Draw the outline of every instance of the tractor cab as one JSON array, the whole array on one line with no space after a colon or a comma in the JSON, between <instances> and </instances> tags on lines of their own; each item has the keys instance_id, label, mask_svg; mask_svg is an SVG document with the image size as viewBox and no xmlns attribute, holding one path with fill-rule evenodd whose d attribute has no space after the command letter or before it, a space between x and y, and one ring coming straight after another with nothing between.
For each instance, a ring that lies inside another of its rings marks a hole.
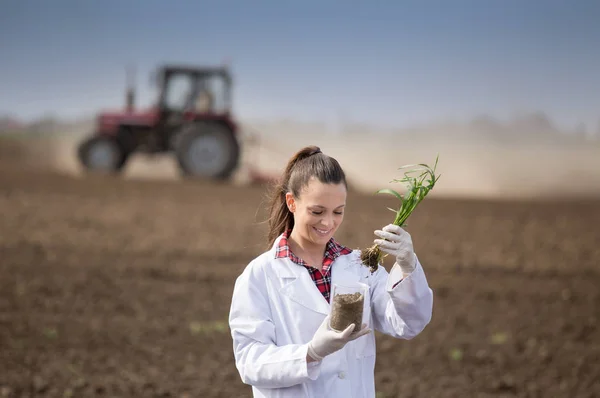
<instances>
[{"instance_id":1,"label":"tractor cab","mask_svg":"<svg viewBox=\"0 0 600 398\"><path fill-rule=\"evenodd\" d=\"M232 79L227 67L207 67L201 68L178 66L165 66L160 68L155 76L155 83L159 89L158 109L166 115L211 114L225 116L229 114L231 109L231 91Z\"/></svg>"},{"instance_id":2,"label":"tractor cab","mask_svg":"<svg viewBox=\"0 0 600 398\"><path fill-rule=\"evenodd\" d=\"M152 131L154 138L152 142L146 142L146 147L151 152L165 152L172 149L175 141L184 126L201 120L214 123L222 123L232 130L236 129L234 122L231 117L231 93L232 79L229 70L225 67L193 67L168 65L158 69L154 77L159 93L156 108L156 114L155 125Z\"/></svg>"}]
</instances>

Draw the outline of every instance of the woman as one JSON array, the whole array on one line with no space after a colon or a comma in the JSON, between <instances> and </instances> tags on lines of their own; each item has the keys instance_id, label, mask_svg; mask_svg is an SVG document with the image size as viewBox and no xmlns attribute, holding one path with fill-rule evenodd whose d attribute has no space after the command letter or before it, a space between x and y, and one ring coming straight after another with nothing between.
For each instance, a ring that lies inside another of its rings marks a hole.
<instances>
[{"instance_id":1,"label":"woman","mask_svg":"<svg viewBox=\"0 0 600 398\"><path fill-rule=\"evenodd\" d=\"M433 295L421 266L414 252L410 235L400 227L389 225L375 232L375 242L386 253L394 257L396 261L389 273L381 266L373 274L360 260L360 251L348 249L336 241L333 236L343 221L347 192L345 175L337 160L322 153L318 147L305 147L291 158L272 199L268 241L269 249L250 262L235 282L229 319L236 365L243 382L252 386L254 397L344 397L375 397L374 374L376 348L373 330L401 339L411 339L420 333L431 320ZM361 282L369 286L367 312L369 323L354 333L354 324L340 333L329 328L329 302L332 283Z\"/></svg>"}]
</instances>

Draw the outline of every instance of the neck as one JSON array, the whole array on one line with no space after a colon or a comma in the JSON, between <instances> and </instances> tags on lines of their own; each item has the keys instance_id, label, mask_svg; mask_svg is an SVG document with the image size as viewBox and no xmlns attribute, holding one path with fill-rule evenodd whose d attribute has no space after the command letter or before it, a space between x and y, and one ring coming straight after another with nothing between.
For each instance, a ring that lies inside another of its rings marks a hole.
<instances>
[{"instance_id":1,"label":"neck","mask_svg":"<svg viewBox=\"0 0 600 398\"><path fill-rule=\"evenodd\" d=\"M290 250L300 257L310 265L320 270L322 267L322 262L326 247L326 245L315 244L299 237L296 231L293 229L288 239L288 245L290 246Z\"/></svg>"}]
</instances>

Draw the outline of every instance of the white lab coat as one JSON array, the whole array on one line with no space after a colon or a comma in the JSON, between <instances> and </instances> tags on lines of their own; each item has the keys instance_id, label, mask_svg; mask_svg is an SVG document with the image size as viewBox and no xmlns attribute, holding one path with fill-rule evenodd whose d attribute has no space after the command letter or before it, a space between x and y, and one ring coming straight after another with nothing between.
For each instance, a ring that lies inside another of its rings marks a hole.
<instances>
[{"instance_id":1,"label":"white lab coat","mask_svg":"<svg viewBox=\"0 0 600 398\"><path fill-rule=\"evenodd\" d=\"M275 259L275 250L280 236L271 249L250 262L235 282L229 317L235 363L243 382L252 386L254 397L366 398L375 397L374 370L376 356L375 337L373 332L348 343L344 348L326 357L321 362L306 362L308 344L329 311L330 305L318 290L306 269L286 258ZM354 250L351 254L339 256L331 265L332 283L361 282L370 286L368 301L365 306L371 329L402 339L411 339L420 333L431 320L433 296L418 258L416 269L392 290L393 284L401 279L402 275L398 266L394 265L389 273L381 266L373 275L368 268L360 263L360 251Z\"/></svg>"}]
</instances>

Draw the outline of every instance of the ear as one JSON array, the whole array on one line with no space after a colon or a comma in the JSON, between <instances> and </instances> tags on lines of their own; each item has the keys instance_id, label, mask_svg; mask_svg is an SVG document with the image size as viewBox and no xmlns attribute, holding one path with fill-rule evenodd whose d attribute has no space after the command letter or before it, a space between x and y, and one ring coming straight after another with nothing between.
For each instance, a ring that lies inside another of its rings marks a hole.
<instances>
[{"instance_id":1,"label":"ear","mask_svg":"<svg viewBox=\"0 0 600 398\"><path fill-rule=\"evenodd\" d=\"M295 200L292 194L293 193L288 192L285 197L286 201L286 204L291 213L295 212L296 208L296 205Z\"/></svg>"}]
</instances>

